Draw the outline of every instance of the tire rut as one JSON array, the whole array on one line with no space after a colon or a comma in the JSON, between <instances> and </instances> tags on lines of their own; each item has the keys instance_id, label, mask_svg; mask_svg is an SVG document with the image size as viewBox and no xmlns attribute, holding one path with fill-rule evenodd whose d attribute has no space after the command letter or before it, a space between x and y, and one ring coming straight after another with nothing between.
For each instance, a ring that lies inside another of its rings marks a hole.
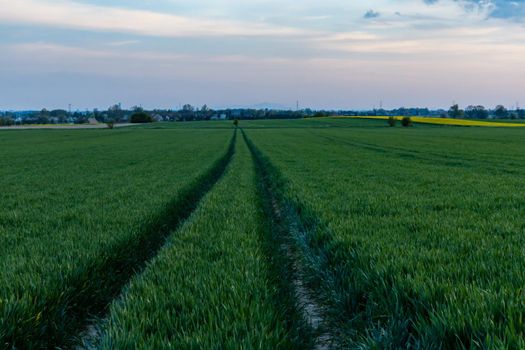
<instances>
[{"instance_id":1,"label":"tire rut","mask_svg":"<svg viewBox=\"0 0 525 350\"><path fill-rule=\"evenodd\" d=\"M315 291L308 286L305 276L307 272L300 255L302 250L297 246L297 242L305 239L306 232L297 211L290 208L283 203L276 192L277 183L272 182L271 171L257 148L248 138L242 129L241 131L244 139L250 150L255 165L261 188L261 195L266 203L267 218L272 222L271 226L273 231L272 238L276 241L271 244L274 248L273 254L278 255L276 261L283 261L285 266L281 268L279 272L280 278L288 281L287 288L293 299L293 310L297 313L302 322L293 326L306 332L310 338L309 342L313 350L325 350L337 348L337 339L333 331L329 328L326 314L326 308L318 302Z\"/></svg>"},{"instance_id":2,"label":"tire rut","mask_svg":"<svg viewBox=\"0 0 525 350\"><path fill-rule=\"evenodd\" d=\"M92 266L86 266L87 273L70 277L69 288L62 293L60 300L48 298L41 313L47 316L45 333L35 330L32 335L23 334L7 341L17 347L26 348L46 348L79 349L90 347L80 345L94 343L100 334L99 325L106 314L109 304L121 294L122 289L133 277L141 272L150 260L156 256L165 243L168 236L188 219L197 207L202 199L215 185L223 175L235 152L235 145L237 134L235 129L226 152L216 161L206 173L198 177L167 204L163 210L149 219L132 241L124 240L100 253L102 261L94 261ZM57 315L57 309L62 311Z\"/></svg>"}]
</instances>

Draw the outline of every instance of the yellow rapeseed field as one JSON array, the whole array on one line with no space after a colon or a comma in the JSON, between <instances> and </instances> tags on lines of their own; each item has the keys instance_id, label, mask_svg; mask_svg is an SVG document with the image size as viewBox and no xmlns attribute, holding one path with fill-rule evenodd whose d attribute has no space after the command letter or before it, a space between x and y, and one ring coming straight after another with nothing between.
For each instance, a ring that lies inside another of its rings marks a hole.
<instances>
[{"instance_id":1,"label":"yellow rapeseed field","mask_svg":"<svg viewBox=\"0 0 525 350\"><path fill-rule=\"evenodd\" d=\"M474 120L457 119L447 118L418 117L411 117L412 121L416 123L422 123L443 125L462 126L472 126L495 127L525 127L525 123L515 123L497 122ZM343 116L335 118L344 118L367 119L377 119L386 120L390 117L386 116L349 116L347 117ZM400 120L404 117L400 116L395 116L396 120Z\"/></svg>"}]
</instances>

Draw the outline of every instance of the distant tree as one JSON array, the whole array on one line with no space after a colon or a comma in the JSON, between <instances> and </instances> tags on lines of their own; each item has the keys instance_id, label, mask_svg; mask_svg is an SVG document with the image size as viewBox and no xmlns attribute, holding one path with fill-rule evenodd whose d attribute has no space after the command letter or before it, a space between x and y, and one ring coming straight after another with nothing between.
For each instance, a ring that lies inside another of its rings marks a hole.
<instances>
[{"instance_id":1,"label":"distant tree","mask_svg":"<svg viewBox=\"0 0 525 350\"><path fill-rule=\"evenodd\" d=\"M201 108L200 113L199 111L200 118L198 118L204 120L208 120L212 117L213 113L213 110L209 108L205 103Z\"/></svg>"},{"instance_id":2,"label":"distant tree","mask_svg":"<svg viewBox=\"0 0 525 350\"><path fill-rule=\"evenodd\" d=\"M107 119L117 121L122 121L125 116L125 111L122 110L120 103L114 105L109 108L108 107L107 115Z\"/></svg>"},{"instance_id":3,"label":"distant tree","mask_svg":"<svg viewBox=\"0 0 525 350\"><path fill-rule=\"evenodd\" d=\"M265 117L266 113L266 111L261 109L259 110L257 110L255 114L255 118L259 119L263 119Z\"/></svg>"},{"instance_id":4,"label":"distant tree","mask_svg":"<svg viewBox=\"0 0 525 350\"><path fill-rule=\"evenodd\" d=\"M406 116L410 115L410 110L408 108L402 107L398 109L398 114L401 116Z\"/></svg>"},{"instance_id":5,"label":"distant tree","mask_svg":"<svg viewBox=\"0 0 525 350\"><path fill-rule=\"evenodd\" d=\"M391 127L395 127L397 121L396 118L395 118L391 116L392 117L389 117L387 121L389 126Z\"/></svg>"},{"instance_id":6,"label":"distant tree","mask_svg":"<svg viewBox=\"0 0 525 350\"><path fill-rule=\"evenodd\" d=\"M524 119L525 117L525 110L521 109L522 108L517 108L516 113L518 118L520 119Z\"/></svg>"},{"instance_id":7,"label":"distant tree","mask_svg":"<svg viewBox=\"0 0 525 350\"><path fill-rule=\"evenodd\" d=\"M452 118L459 118L463 117L464 113L464 111L459 108L458 104L453 104L455 105L451 106L448 112L448 115Z\"/></svg>"},{"instance_id":8,"label":"distant tree","mask_svg":"<svg viewBox=\"0 0 525 350\"><path fill-rule=\"evenodd\" d=\"M184 105L182 110L185 112L192 112L194 111L194 107L193 106L189 104L186 104Z\"/></svg>"},{"instance_id":9,"label":"distant tree","mask_svg":"<svg viewBox=\"0 0 525 350\"><path fill-rule=\"evenodd\" d=\"M136 112L132 114L130 120L131 123L149 123L153 122L153 119L148 113L144 112Z\"/></svg>"},{"instance_id":10,"label":"distant tree","mask_svg":"<svg viewBox=\"0 0 525 350\"><path fill-rule=\"evenodd\" d=\"M40 112L36 113L35 118L33 121L35 123L41 124L45 124L49 123L50 114L48 110L44 108Z\"/></svg>"},{"instance_id":11,"label":"distant tree","mask_svg":"<svg viewBox=\"0 0 525 350\"><path fill-rule=\"evenodd\" d=\"M14 120L12 118L8 117L0 117L0 126L11 126L15 124Z\"/></svg>"},{"instance_id":12,"label":"distant tree","mask_svg":"<svg viewBox=\"0 0 525 350\"><path fill-rule=\"evenodd\" d=\"M486 110L484 106L479 105L477 106L473 106L471 105L466 108L465 113L466 117L474 119L487 119L489 115L488 111Z\"/></svg>"},{"instance_id":13,"label":"distant tree","mask_svg":"<svg viewBox=\"0 0 525 350\"><path fill-rule=\"evenodd\" d=\"M115 122L112 120L108 121L107 120L106 124L109 129L113 129L115 125Z\"/></svg>"},{"instance_id":14,"label":"distant tree","mask_svg":"<svg viewBox=\"0 0 525 350\"><path fill-rule=\"evenodd\" d=\"M307 108L303 110L303 116L306 117L311 116L313 115L313 111L309 108Z\"/></svg>"},{"instance_id":15,"label":"distant tree","mask_svg":"<svg viewBox=\"0 0 525 350\"><path fill-rule=\"evenodd\" d=\"M122 111L122 109L120 103L118 104L116 104L108 108L108 111L111 112L115 112Z\"/></svg>"},{"instance_id":16,"label":"distant tree","mask_svg":"<svg viewBox=\"0 0 525 350\"><path fill-rule=\"evenodd\" d=\"M402 126L405 127L411 127L412 125L412 119L409 117L403 117L403 118L401 122Z\"/></svg>"},{"instance_id":17,"label":"distant tree","mask_svg":"<svg viewBox=\"0 0 525 350\"><path fill-rule=\"evenodd\" d=\"M188 104L185 104L183 107L181 112L180 113L181 116L183 120L194 120L195 118L195 109L192 105Z\"/></svg>"},{"instance_id":18,"label":"distant tree","mask_svg":"<svg viewBox=\"0 0 525 350\"><path fill-rule=\"evenodd\" d=\"M503 119L508 117L508 110L502 105L497 105L494 111L494 116L499 119Z\"/></svg>"}]
</instances>

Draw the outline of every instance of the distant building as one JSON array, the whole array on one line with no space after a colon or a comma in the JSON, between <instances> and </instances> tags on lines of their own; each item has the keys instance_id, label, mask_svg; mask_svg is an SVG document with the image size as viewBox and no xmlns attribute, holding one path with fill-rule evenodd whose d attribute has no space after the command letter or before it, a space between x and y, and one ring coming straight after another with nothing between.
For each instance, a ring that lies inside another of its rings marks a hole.
<instances>
[{"instance_id":1,"label":"distant building","mask_svg":"<svg viewBox=\"0 0 525 350\"><path fill-rule=\"evenodd\" d=\"M157 122L162 122L164 120L162 116L158 114L156 114L152 116L153 120Z\"/></svg>"},{"instance_id":2,"label":"distant building","mask_svg":"<svg viewBox=\"0 0 525 350\"><path fill-rule=\"evenodd\" d=\"M219 119L222 120L226 120L227 119L227 115L223 113L222 115L221 113Z\"/></svg>"},{"instance_id":3,"label":"distant building","mask_svg":"<svg viewBox=\"0 0 525 350\"><path fill-rule=\"evenodd\" d=\"M98 123L98 121L94 118L89 118L88 120L88 124L93 125L97 125Z\"/></svg>"}]
</instances>

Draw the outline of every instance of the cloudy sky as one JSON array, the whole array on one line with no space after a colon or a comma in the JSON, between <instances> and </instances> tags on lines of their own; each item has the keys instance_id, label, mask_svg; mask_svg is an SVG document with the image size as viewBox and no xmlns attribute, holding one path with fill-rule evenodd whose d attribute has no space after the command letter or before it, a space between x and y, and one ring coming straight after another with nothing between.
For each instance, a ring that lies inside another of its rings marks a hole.
<instances>
[{"instance_id":1,"label":"cloudy sky","mask_svg":"<svg viewBox=\"0 0 525 350\"><path fill-rule=\"evenodd\" d=\"M247 106L268 103L292 107L298 99L303 108L377 108L382 100L385 108L407 106L448 107L454 100L462 105L481 104L491 107L500 103L509 107L519 102L525 105L525 0L508 1L498 0L322 0L33 0L0 0L0 109L66 108L70 102L74 109L101 108L120 102L126 107L140 104L148 108L178 108L180 103L207 104L212 107Z\"/></svg>"}]
</instances>

